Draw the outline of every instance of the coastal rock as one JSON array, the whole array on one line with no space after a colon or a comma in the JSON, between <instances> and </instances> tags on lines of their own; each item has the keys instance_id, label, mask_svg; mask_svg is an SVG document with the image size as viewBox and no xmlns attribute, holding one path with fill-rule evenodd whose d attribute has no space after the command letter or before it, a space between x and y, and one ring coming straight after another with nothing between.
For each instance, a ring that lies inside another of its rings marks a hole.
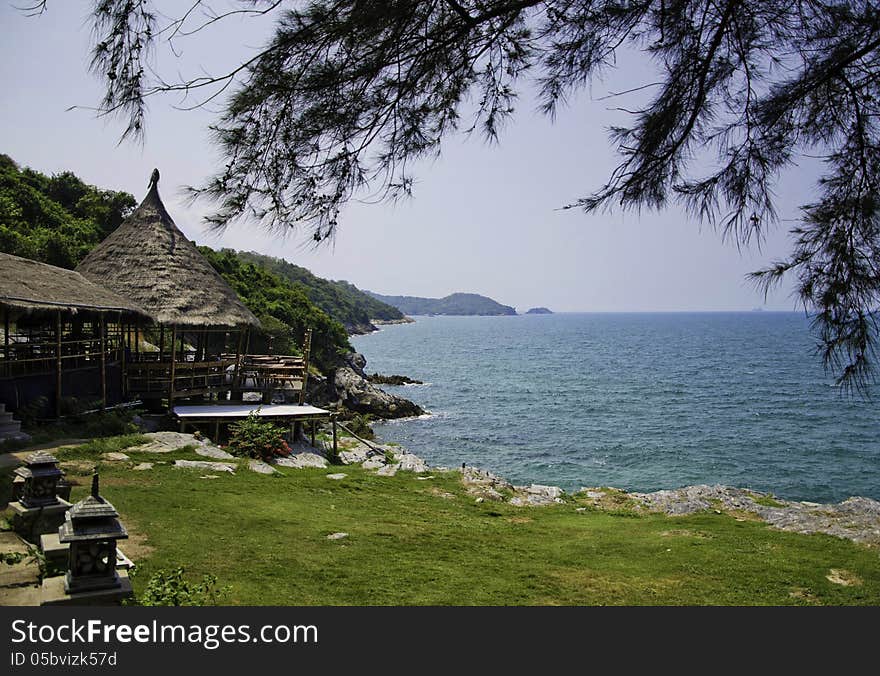
<instances>
[{"instance_id":1,"label":"coastal rock","mask_svg":"<svg viewBox=\"0 0 880 676\"><path fill-rule=\"evenodd\" d=\"M866 497L852 497L838 504L825 504L789 501L765 493L720 485L696 485L673 490L665 490L647 494L633 493L628 496L650 509L672 515L686 514L713 509L735 512L746 512L754 514L775 528L805 534L822 533L874 546L880 545L880 502Z\"/></svg>"},{"instance_id":2,"label":"coastal rock","mask_svg":"<svg viewBox=\"0 0 880 676\"><path fill-rule=\"evenodd\" d=\"M333 480L341 480L347 477L347 474L343 473L334 473L326 475L326 478Z\"/></svg>"},{"instance_id":3,"label":"coastal rock","mask_svg":"<svg viewBox=\"0 0 880 676\"><path fill-rule=\"evenodd\" d=\"M204 457L210 457L216 459L234 459L235 456L215 446L203 445L196 449L197 454Z\"/></svg>"},{"instance_id":4,"label":"coastal rock","mask_svg":"<svg viewBox=\"0 0 880 676\"><path fill-rule=\"evenodd\" d=\"M424 382L401 375L383 375L376 373L374 373L368 376L368 381L373 384L380 385L402 386L405 385L419 385L424 384Z\"/></svg>"},{"instance_id":5,"label":"coastal rock","mask_svg":"<svg viewBox=\"0 0 880 676\"><path fill-rule=\"evenodd\" d=\"M562 498L552 498L542 495L528 495L527 498L528 504L534 506L545 506L558 503L559 504L565 503Z\"/></svg>"},{"instance_id":6,"label":"coastal rock","mask_svg":"<svg viewBox=\"0 0 880 676\"><path fill-rule=\"evenodd\" d=\"M516 491L524 497L526 503L533 506L545 506L565 502L561 497L564 493L561 488L553 486L534 484L524 488L517 487Z\"/></svg>"},{"instance_id":7,"label":"coastal rock","mask_svg":"<svg viewBox=\"0 0 880 676\"><path fill-rule=\"evenodd\" d=\"M533 484L525 489L528 494L553 500L554 499L559 498L565 493L561 488L554 486L541 485L537 484Z\"/></svg>"},{"instance_id":8,"label":"coastal rock","mask_svg":"<svg viewBox=\"0 0 880 676\"><path fill-rule=\"evenodd\" d=\"M144 462L137 465L133 467L133 470L138 471L145 471L153 469L154 464L150 462Z\"/></svg>"},{"instance_id":9,"label":"coastal rock","mask_svg":"<svg viewBox=\"0 0 880 676\"><path fill-rule=\"evenodd\" d=\"M349 410L359 413L368 413L379 418L389 419L418 416L424 413L423 409L409 400L385 392L369 382L364 375L350 366L343 366L334 371L332 380L336 402Z\"/></svg>"},{"instance_id":10,"label":"coastal rock","mask_svg":"<svg viewBox=\"0 0 880 676\"><path fill-rule=\"evenodd\" d=\"M490 472L473 467L465 467L461 469L462 475L462 481L468 493L475 496L479 499L498 501L504 501L504 495L499 491L504 490L512 490L512 485L502 478Z\"/></svg>"},{"instance_id":11,"label":"coastal rock","mask_svg":"<svg viewBox=\"0 0 880 676\"><path fill-rule=\"evenodd\" d=\"M147 443L127 449L130 452L159 453L166 453L174 451L187 446L194 446L197 448L205 448L210 446L210 442L197 438L192 434L169 431L161 431L147 433L143 435L149 439Z\"/></svg>"},{"instance_id":12,"label":"coastal rock","mask_svg":"<svg viewBox=\"0 0 880 676\"><path fill-rule=\"evenodd\" d=\"M369 459L362 463L362 467L365 469L378 469L385 466L387 464L385 460L384 456L378 455Z\"/></svg>"},{"instance_id":13,"label":"coastal rock","mask_svg":"<svg viewBox=\"0 0 880 676\"><path fill-rule=\"evenodd\" d=\"M267 475L275 473L277 471L272 466L261 460L253 459L248 460L248 468L252 471L262 474L266 474Z\"/></svg>"},{"instance_id":14,"label":"coastal rock","mask_svg":"<svg viewBox=\"0 0 880 676\"><path fill-rule=\"evenodd\" d=\"M369 459L370 455L370 450L368 447L361 445L350 449L339 452L339 459L342 464L349 465L362 463Z\"/></svg>"},{"instance_id":15,"label":"coastal rock","mask_svg":"<svg viewBox=\"0 0 880 676\"><path fill-rule=\"evenodd\" d=\"M364 369L367 363L366 357L362 354L353 352L345 354L344 360L348 367L352 369L356 373L362 377L366 378L367 377Z\"/></svg>"},{"instance_id":16,"label":"coastal rock","mask_svg":"<svg viewBox=\"0 0 880 676\"><path fill-rule=\"evenodd\" d=\"M338 540L346 538L350 535L345 532L338 532L327 535L327 540Z\"/></svg>"},{"instance_id":17,"label":"coastal rock","mask_svg":"<svg viewBox=\"0 0 880 676\"><path fill-rule=\"evenodd\" d=\"M376 475L381 476L389 476L391 477L395 476L400 467L399 464L388 464L376 470Z\"/></svg>"},{"instance_id":18,"label":"coastal rock","mask_svg":"<svg viewBox=\"0 0 880 676\"><path fill-rule=\"evenodd\" d=\"M323 457L317 454L305 452L307 453L299 453L293 456L286 458L279 458L274 462L280 466L295 468L324 468L328 466L328 461Z\"/></svg>"},{"instance_id":19,"label":"coastal rock","mask_svg":"<svg viewBox=\"0 0 880 676\"><path fill-rule=\"evenodd\" d=\"M480 487L482 488L473 487L468 489L468 493L472 495L478 495L477 500L489 500L499 502L504 501L504 496L499 492L493 488L489 487Z\"/></svg>"},{"instance_id":20,"label":"coastal rock","mask_svg":"<svg viewBox=\"0 0 880 676\"><path fill-rule=\"evenodd\" d=\"M235 466L229 463L202 461L180 460L174 460L174 467L178 468L197 469L213 471L226 472L234 474Z\"/></svg>"},{"instance_id":21,"label":"coastal rock","mask_svg":"<svg viewBox=\"0 0 880 676\"><path fill-rule=\"evenodd\" d=\"M423 459L411 453L400 453L395 455L395 460L397 461L398 469L404 471L409 471L418 473L428 471L427 465Z\"/></svg>"},{"instance_id":22,"label":"coastal rock","mask_svg":"<svg viewBox=\"0 0 880 676\"><path fill-rule=\"evenodd\" d=\"M462 474L462 482L467 486L471 486L490 487L496 489L513 490L512 484L503 478L488 471L474 467L466 466L461 470Z\"/></svg>"},{"instance_id":23,"label":"coastal rock","mask_svg":"<svg viewBox=\"0 0 880 676\"><path fill-rule=\"evenodd\" d=\"M118 452L109 452L102 454L102 458L107 461L115 462L126 461L130 460L130 457L124 453Z\"/></svg>"}]
</instances>

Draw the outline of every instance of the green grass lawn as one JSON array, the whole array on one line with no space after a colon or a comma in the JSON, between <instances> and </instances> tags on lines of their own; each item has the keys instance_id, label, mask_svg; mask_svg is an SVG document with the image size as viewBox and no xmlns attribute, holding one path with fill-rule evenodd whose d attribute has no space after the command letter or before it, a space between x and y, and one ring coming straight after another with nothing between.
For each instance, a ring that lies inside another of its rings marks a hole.
<instances>
[{"instance_id":1,"label":"green grass lawn","mask_svg":"<svg viewBox=\"0 0 880 676\"><path fill-rule=\"evenodd\" d=\"M155 571L182 566L194 580L209 572L230 589L224 603L256 605L565 604L880 604L880 556L876 550L827 536L806 536L774 530L759 522L711 512L684 517L576 510L577 500L550 507L519 508L492 502L477 503L462 488L458 473L436 473L425 481L407 473L385 478L355 467L298 470L282 468L283 476L263 476L244 469L212 479L200 478L206 471L171 468L173 458L197 458L190 449L157 456L132 452L132 463L101 463L101 492L117 509L135 537L121 548L132 551L140 569L134 580L137 592ZM102 452L121 449L136 437L117 443L105 441L61 452L61 460L81 459L83 468L72 498L82 498L88 489L87 465ZM159 462L152 471L133 471L133 464L144 461ZM339 482L325 477L340 470L349 476ZM328 533L348 532L346 539L327 540ZM852 582L847 586L828 581L827 575Z\"/></svg>"}]
</instances>

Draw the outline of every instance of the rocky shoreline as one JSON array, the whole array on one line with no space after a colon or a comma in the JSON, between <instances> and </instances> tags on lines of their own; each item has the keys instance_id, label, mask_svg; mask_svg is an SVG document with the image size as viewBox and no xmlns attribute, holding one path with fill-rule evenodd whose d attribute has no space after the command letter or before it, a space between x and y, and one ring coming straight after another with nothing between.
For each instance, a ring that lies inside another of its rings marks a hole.
<instances>
[{"instance_id":1,"label":"rocky shoreline","mask_svg":"<svg viewBox=\"0 0 880 676\"><path fill-rule=\"evenodd\" d=\"M426 413L421 407L408 399L386 392L375 385L364 370L367 362L363 355L353 352L345 355L339 365L322 377L309 377L309 401L315 404L345 414L369 415L381 419L394 419L419 416Z\"/></svg>"},{"instance_id":2,"label":"rocky shoreline","mask_svg":"<svg viewBox=\"0 0 880 676\"><path fill-rule=\"evenodd\" d=\"M624 511L635 513L664 513L672 517L708 511L729 514L740 520L762 520L777 529L805 534L821 533L872 546L880 546L880 502L867 497L852 497L835 504L785 500L763 492L721 485L698 485L647 493L629 492L609 487L583 487L571 494L556 486L536 484L517 486L491 472L463 465L460 471L467 491L478 501L496 501L522 507L572 503L581 511L592 509ZM322 383L324 400L331 408L366 414L385 419L411 418L426 414L423 409L409 400L387 393L375 386L376 382L396 385L411 380L404 376L368 376L364 370L366 358L356 352L345 356L345 364L339 367ZM382 475L392 476L399 471L429 472L451 471L442 467L428 467L424 460L399 446L353 442L340 453L342 464L359 464ZM303 458L304 466L314 466L315 459ZM311 456L314 452L304 452L299 456Z\"/></svg>"},{"instance_id":3,"label":"rocky shoreline","mask_svg":"<svg viewBox=\"0 0 880 676\"><path fill-rule=\"evenodd\" d=\"M464 466L457 470L467 491L477 502L494 501L525 508L555 505L571 505L576 511L603 510L639 514L662 513L672 517L704 512L725 513L739 520L760 520L780 530L805 534L819 533L846 539L872 547L880 547L880 502L866 497L853 497L836 504L784 500L769 493L721 485L698 485L647 493L629 492L610 487L582 487L573 493L566 493L561 487L537 484L525 486L516 485L491 472L474 467ZM354 440L345 439L345 449L340 454L340 461L346 465L358 464L383 476L394 476L398 471L427 472L453 472L447 467L431 467L420 457L399 446L376 443L370 446Z\"/></svg>"},{"instance_id":4,"label":"rocky shoreline","mask_svg":"<svg viewBox=\"0 0 880 676\"><path fill-rule=\"evenodd\" d=\"M398 319L387 320L377 319L370 319L371 323L377 327L385 325L397 325L404 324L415 323L415 320L407 316L402 317L404 318Z\"/></svg>"},{"instance_id":5,"label":"rocky shoreline","mask_svg":"<svg viewBox=\"0 0 880 676\"><path fill-rule=\"evenodd\" d=\"M648 493L630 492L610 487L583 487L570 494L559 487L539 484L516 485L489 471L467 466L456 469L430 466L424 459L395 444L369 443L350 437L340 437L338 461L342 466L359 466L380 476L392 477L401 472L419 473L421 479L428 480L435 474L457 472L466 492L476 503L499 502L526 509L553 506L565 507L578 512L601 511L636 515L665 514L672 518L704 512L728 515L740 521L762 521L779 530L803 534L823 534L845 539L871 547L880 547L880 501L864 497L852 497L835 504L785 500L764 492L721 485L697 485ZM235 473L235 458L206 439L189 434L168 431L147 433L149 444L127 449L125 453L104 453L102 460L110 462L129 461L140 452L165 453L187 445L193 446L197 454L206 457L205 461L179 460L174 462L175 467ZM274 460L274 466L296 469L309 468L336 468L321 451L303 442L292 444L292 455ZM272 465L252 460L247 467L253 471L270 475L276 471ZM135 470L152 470L153 461L136 465ZM61 464L64 469L75 469L80 461ZM345 473L335 472L330 478L345 477ZM456 496L447 493L440 496L451 499ZM15 454L17 460L26 453Z\"/></svg>"}]
</instances>

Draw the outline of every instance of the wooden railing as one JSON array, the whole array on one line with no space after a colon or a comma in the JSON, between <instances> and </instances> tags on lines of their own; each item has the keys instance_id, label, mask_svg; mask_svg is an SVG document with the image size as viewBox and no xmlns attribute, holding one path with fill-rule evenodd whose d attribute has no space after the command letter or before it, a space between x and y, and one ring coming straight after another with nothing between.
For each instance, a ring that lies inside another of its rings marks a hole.
<instances>
[{"instance_id":1,"label":"wooden railing","mask_svg":"<svg viewBox=\"0 0 880 676\"><path fill-rule=\"evenodd\" d=\"M174 364L174 383L171 389L171 362L140 361L126 364L126 383L128 393L132 396L142 396L167 397L170 391L173 397L184 397L232 390L233 369L236 360L221 359L212 361L196 362L179 361Z\"/></svg>"},{"instance_id":2,"label":"wooden railing","mask_svg":"<svg viewBox=\"0 0 880 676\"><path fill-rule=\"evenodd\" d=\"M297 392L303 394L306 381L306 363L302 357L282 355L242 355L240 368L235 388L242 391L254 390L267 393L276 390L284 390Z\"/></svg>"}]
</instances>

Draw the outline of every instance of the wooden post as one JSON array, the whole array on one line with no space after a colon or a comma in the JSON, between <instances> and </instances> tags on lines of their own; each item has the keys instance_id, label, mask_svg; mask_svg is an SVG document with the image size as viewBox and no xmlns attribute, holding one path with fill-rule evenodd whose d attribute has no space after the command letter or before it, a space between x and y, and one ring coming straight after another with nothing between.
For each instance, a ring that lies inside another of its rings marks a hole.
<instances>
[{"instance_id":1,"label":"wooden post","mask_svg":"<svg viewBox=\"0 0 880 676\"><path fill-rule=\"evenodd\" d=\"M10 337L9 335L10 329L9 314L7 310L4 310L4 360L6 373L7 377L11 375Z\"/></svg>"},{"instance_id":2,"label":"wooden post","mask_svg":"<svg viewBox=\"0 0 880 676\"><path fill-rule=\"evenodd\" d=\"M159 349L159 362L161 363L163 359L163 355L165 346L165 329L164 324L160 326Z\"/></svg>"},{"instance_id":3,"label":"wooden post","mask_svg":"<svg viewBox=\"0 0 880 676\"><path fill-rule=\"evenodd\" d=\"M309 326L306 331L304 337L303 353L304 359L304 366L302 388L300 393L299 402L300 406L305 403L307 380L308 382L308 377L310 354L312 330Z\"/></svg>"},{"instance_id":4,"label":"wooden post","mask_svg":"<svg viewBox=\"0 0 880 676\"><path fill-rule=\"evenodd\" d=\"M169 414L173 408L174 382L175 372L176 344L177 325L172 325L171 352L170 375L169 385L168 398L169 399L168 408Z\"/></svg>"},{"instance_id":5,"label":"wooden post","mask_svg":"<svg viewBox=\"0 0 880 676\"><path fill-rule=\"evenodd\" d=\"M59 310L56 315L56 403L56 418L61 419L62 377L62 324L61 311Z\"/></svg>"},{"instance_id":6,"label":"wooden post","mask_svg":"<svg viewBox=\"0 0 880 676\"><path fill-rule=\"evenodd\" d=\"M316 433L316 420L312 418L311 423L311 443L312 447L315 447Z\"/></svg>"},{"instance_id":7,"label":"wooden post","mask_svg":"<svg viewBox=\"0 0 880 676\"><path fill-rule=\"evenodd\" d=\"M122 398L126 399L128 392L128 376L126 366L126 352L124 338L124 324L120 313L119 321L118 346L119 348L122 377Z\"/></svg>"},{"instance_id":8,"label":"wooden post","mask_svg":"<svg viewBox=\"0 0 880 676\"><path fill-rule=\"evenodd\" d=\"M139 355L140 333L140 319L135 324L135 333L134 337L135 347L135 354Z\"/></svg>"},{"instance_id":9,"label":"wooden post","mask_svg":"<svg viewBox=\"0 0 880 676\"><path fill-rule=\"evenodd\" d=\"M102 404L102 409L107 409L107 391L106 368L106 338L105 334L106 328L104 316L100 314L98 323L100 342L100 358L101 380Z\"/></svg>"},{"instance_id":10,"label":"wooden post","mask_svg":"<svg viewBox=\"0 0 880 676\"><path fill-rule=\"evenodd\" d=\"M333 452L334 459L338 457L337 436L337 429L336 414L331 414L332 428Z\"/></svg>"},{"instance_id":11,"label":"wooden post","mask_svg":"<svg viewBox=\"0 0 880 676\"><path fill-rule=\"evenodd\" d=\"M242 354L244 331L240 328L238 332L236 343L236 354L233 374L232 385L229 398L231 400L236 400L240 386L241 370Z\"/></svg>"}]
</instances>

